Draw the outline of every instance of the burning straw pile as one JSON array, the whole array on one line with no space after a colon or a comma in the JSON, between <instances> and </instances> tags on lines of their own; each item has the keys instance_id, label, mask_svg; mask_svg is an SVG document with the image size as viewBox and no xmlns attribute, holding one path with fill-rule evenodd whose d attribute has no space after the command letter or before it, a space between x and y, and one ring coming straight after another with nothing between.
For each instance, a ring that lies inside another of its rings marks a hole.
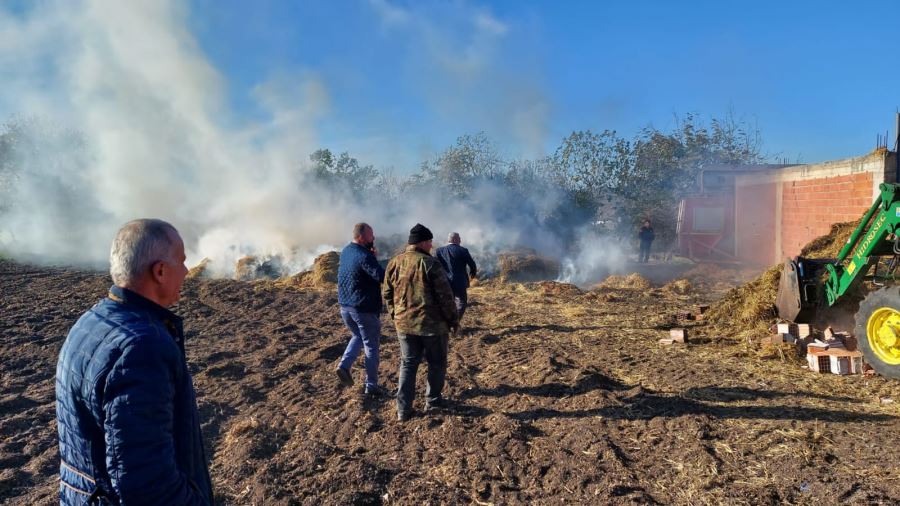
<instances>
[{"instance_id":1,"label":"burning straw pile","mask_svg":"<svg viewBox=\"0 0 900 506\"><path fill-rule=\"evenodd\" d=\"M549 258L540 256L532 251L518 251L498 254L498 262L501 281L522 283L553 280L559 277L561 267L559 261Z\"/></svg>"},{"instance_id":2,"label":"burning straw pile","mask_svg":"<svg viewBox=\"0 0 900 506\"><path fill-rule=\"evenodd\" d=\"M285 274L285 268L282 264L281 258L276 256L265 259L254 256L245 256L236 261L234 279L241 281L253 281L259 279L277 279Z\"/></svg>"},{"instance_id":3,"label":"burning straw pile","mask_svg":"<svg viewBox=\"0 0 900 506\"><path fill-rule=\"evenodd\" d=\"M759 331L769 326L776 319L775 302L782 269L782 265L778 264L770 268L753 280L730 291L720 300L712 305L705 319L718 327L730 327L732 331L742 328L748 330ZM858 221L833 224L829 234L814 239L801 250L801 256L812 258L835 258L858 224Z\"/></svg>"},{"instance_id":4,"label":"burning straw pile","mask_svg":"<svg viewBox=\"0 0 900 506\"><path fill-rule=\"evenodd\" d=\"M301 288L311 288L326 289L333 288L337 282L337 277L340 258L340 254L334 250L315 257L312 269L287 278L279 283L289 286Z\"/></svg>"}]
</instances>

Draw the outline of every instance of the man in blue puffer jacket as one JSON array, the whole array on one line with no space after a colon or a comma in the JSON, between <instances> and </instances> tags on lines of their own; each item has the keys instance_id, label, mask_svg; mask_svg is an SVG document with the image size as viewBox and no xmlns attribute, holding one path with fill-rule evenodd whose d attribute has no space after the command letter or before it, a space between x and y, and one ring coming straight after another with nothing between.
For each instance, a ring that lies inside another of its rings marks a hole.
<instances>
[{"instance_id":1,"label":"man in blue puffer jacket","mask_svg":"<svg viewBox=\"0 0 900 506\"><path fill-rule=\"evenodd\" d=\"M378 383L379 356L381 332L380 314L382 309L381 284L384 280L385 272L376 259L377 251L374 246L374 231L371 226L365 223L357 223L353 229L353 240L341 251L338 273L338 296L341 316L351 336L340 362L334 371L343 385L350 386L354 383L350 371L361 350L364 351L366 371L364 393L376 397L390 397L391 393Z\"/></svg>"},{"instance_id":2,"label":"man in blue puffer jacket","mask_svg":"<svg viewBox=\"0 0 900 506\"><path fill-rule=\"evenodd\" d=\"M213 495L201 434L195 394L185 358L182 320L165 308L177 302L186 273L184 245L176 229L164 221L143 219L129 222L118 232L110 252L110 271L114 284L108 296L84 314L71 329L59 355L56 379L57 416L60 457L60 502L64 505L103 504L212 505Z\"/></svg>"}]
</instances>

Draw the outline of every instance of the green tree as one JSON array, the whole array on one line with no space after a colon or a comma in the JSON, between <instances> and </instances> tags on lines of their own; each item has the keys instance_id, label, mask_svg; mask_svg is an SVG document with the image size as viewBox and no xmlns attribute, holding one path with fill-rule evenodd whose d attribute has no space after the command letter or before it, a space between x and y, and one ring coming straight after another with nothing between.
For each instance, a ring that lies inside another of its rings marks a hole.
<instances>
[{"instance_id":1,"label":"green tree","mask_svg":"<svg viewBox=\"0 0 900 506\"><path fill-rule=\"evenodd\" d=\"M698 183L700 172L712 166L737 166L762 163L765 159L761 151L761 138L758 129L728 112L723 118L712 118L707 125L699 115L691 114L676 118L676 128L669 133L652 128L643 129L632 143L633 151L632 161L634 165L627 183L623 185L621 193L621 213L634 225L646 218L652 219L659 234L664 241L673 239L678 204L681 198L699 190Z\"/></svg>"},{"instance_id":2,"label":"green tree","mask_svg":"<svg viewBox=\"0 0 900 506\"><path fill-rule=\"evenodd\" d=\"M606 130L599 134L589 131L575 131L564 139L553 155L549 166L552 180L559 186L571 193L580 205L589 206L597 206L612 199L616 193L629 183L633 166L631 162L631 147L629 142L617 136L616 131Z\"/></svg>"},{"instance_id":3,"label":"green tree","mask_svg":"<svg viewBox=\"0 0 900 506\"><path fill-rule=\"evenodd\" d=\"M315 179L329 188L337 190L345 190L355 193L363 193L375 187L377 183L378 171L371 165L361 165L357 159L350 156L348 152L341 153L336 159L329 149L319 149L310 155L310 159L313 164L313 175Z\"/></svg>"},{"instance_id":4,"label":"green tree","mask_svg":"<svg viewBox=\"0 0 900 506\"><path fill-rule=\"evenodd\" d=\"M483 131L473 135L464 135L457 138L456 143L437 156L433 163L423 165L423 175L428 179L432 179L438 187L449 193L453 197L467 197L475 184L481 180L497 180L502 178L505 172L505 163L497 151L496 147Z\"/></svg>"}]
</instances>

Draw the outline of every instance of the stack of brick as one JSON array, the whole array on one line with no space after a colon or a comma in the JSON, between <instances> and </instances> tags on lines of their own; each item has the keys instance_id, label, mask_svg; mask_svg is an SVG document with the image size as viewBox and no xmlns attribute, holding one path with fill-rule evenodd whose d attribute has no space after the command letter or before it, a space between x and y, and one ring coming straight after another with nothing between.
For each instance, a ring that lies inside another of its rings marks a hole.
<instances>
[{"instance_id":1,"label":"stack of brick","mask_svg":"<svg viewBox=\"0 0 900 506\"><path fill-rule=\"evenodd\" d=\"M749 338L750 344L760 344L777 345L785 343L800 343L811 336L812 330L809 324L796 324L780 323L772 326L770 329L771 334L762 338Z\"/></svg>"},{"instance_id":2,"label":"stack of brick","mask_svg":"<svg viewBox=\"0 0 900 506\"><path fill-rule=\"evenodd\" d=\"M862 355L859 351L850 351L842 347L830 347L826 348L817 346L809 346L807 353L807 361L811 371L823 373L830 373L842 375L855 374L862 374L864 366Z\"/></svg>"},{"instance_id":3,"label":"stack of brick","mask_svg":"<svg viewBox=\"0 0 900 506\"><path fill-rule=\"evenodd\" d=\"M830 373L842 375L853 374L863 374L865 366L860 352L855 349L855 341L849 333L843 332L836 332L829 326L824 332L822 340L816 339L807 344L807 361L811 371L823 373Z\"/></svg>"}]
</instances>

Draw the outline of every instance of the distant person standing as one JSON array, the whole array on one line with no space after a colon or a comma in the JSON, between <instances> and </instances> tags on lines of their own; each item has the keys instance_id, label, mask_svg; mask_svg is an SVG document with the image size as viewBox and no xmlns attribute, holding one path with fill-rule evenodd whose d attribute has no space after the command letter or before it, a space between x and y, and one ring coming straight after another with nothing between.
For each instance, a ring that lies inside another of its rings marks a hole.
<instances>
[{"instance_id":1,"label":"distant person standing","mask_svg":"<svg viewBox=\"0 0 900 506\"><path fill-rule=\"evenodd\" d=\"M442 391L446 375L449 333L458 326L458 318L448 278L440 263L431 256L433 234L429 229L417 223L410 231L407 249L388 263L383 290L384 297L398 334L401 356L397 402L398 420L402 422L411 419L413 412L412 406L415 395L416 372L423 357L428 365L425 410L443 407Z\"/></svg>"},{"instance_id":2,"label":"distant person standing","mask_svg":"<svg viewBox=\"0 0 900 506\"><path fill-rule=\"evenodd\" d=\"M335 372L343 386L352 386L354 382L350 370L363 348L365 357L365 380L364 391L366 395L387 397L391 395L389 391L378 384L379 354L381 331L380 313L382 309L381 286L386 273L376 259L377 251L374 245L375 237L373 228L364 222L354 225L352 242L343 249L340 257L338 273L338 298L341 318L351 333L351 337Z\"/></svg>"},{"instance_id":3,"label":"distant person standing","mask_svg":"<svg viewBox=\"0 0 900 506\"><path fill-rule=\"evenodd\" d=\"M655 237L654 231L650 220L645 220L639 231L638 236L640 242L639 257L639 263L647 263L649 260L651 245Z\"/></svg>"},{"instance_id":4,"label":"distant person standing","mask_svg":"<svg viewBox=\"0 0 900 506\"><path fill-rule=\"evenodd\" d=\"M467 306L467 289L469 285L469 279L477 276L477 266L467 248L461 246L461 238L457 232L451 232L448 238L448 244L436 250L435 255L447 273L454 298L459 320L461 321Z\"/></svg>"},{"instance_id":5,"label":"distant person standing","mask_svg":"<svg viewBox=\"0 0 900 506\"><path fill-rule=\"evenodd\" d=\"M110 273L114 284L106 297L81 316L70 331L59 354L55 385L60 464L59 499L61 505L126 504L213 505L213 493L204 449L195 392L185 356L185 340L182 319L167 309L177 301L186 275L184 243L174 226L158 219L140 219L125 224L116 235L110 251Z\"/></svg>"}]
</instances>

